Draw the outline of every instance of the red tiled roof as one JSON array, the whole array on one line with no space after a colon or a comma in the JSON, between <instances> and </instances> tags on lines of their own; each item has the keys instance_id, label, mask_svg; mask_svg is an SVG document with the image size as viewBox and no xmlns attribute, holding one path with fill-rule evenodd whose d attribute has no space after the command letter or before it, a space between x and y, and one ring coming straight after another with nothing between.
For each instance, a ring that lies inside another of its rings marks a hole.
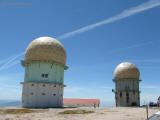
<instances>
[{"instance_id":1,"label":"red tiled roof","mask_svg":"<svg viewBox=\"0 0 160 120\"><path fill-rule=\"evenodd\" d=\"M71 98L63 98L63 103L66 104L64 103L68 104L66 103L71 104L100 104L100 100L98 99L85 99Z\"/></svg>"}]
</instances>

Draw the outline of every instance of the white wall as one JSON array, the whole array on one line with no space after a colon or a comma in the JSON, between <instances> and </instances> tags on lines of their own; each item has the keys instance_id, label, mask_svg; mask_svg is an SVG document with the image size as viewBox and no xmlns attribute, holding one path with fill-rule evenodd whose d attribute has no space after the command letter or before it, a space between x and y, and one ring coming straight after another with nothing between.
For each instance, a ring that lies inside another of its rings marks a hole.
<instances>
[{"instance_id":1,"label":"white wall","mask_svg":"<svg viewBox=\"0 0 160 120\"><path fill-rule=\"evenodd\" d=\"M41 108L58 107L63 107L63 87L65 86L61 85L45 83L28 82L23 82L22 84L23 84L22 101L22 107L27 108Z\"/></svg>"}]
</instances>

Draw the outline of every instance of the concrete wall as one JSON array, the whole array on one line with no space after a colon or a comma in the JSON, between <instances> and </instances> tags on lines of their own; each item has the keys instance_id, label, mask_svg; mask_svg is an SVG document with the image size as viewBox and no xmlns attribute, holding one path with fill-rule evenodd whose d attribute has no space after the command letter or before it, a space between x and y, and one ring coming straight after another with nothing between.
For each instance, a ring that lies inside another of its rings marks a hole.
<instances>
[{"instance_id":1,"label":"concrete wall","mask_svg":"<svg viewBox=\"0 0 160 120\"><path fill-rule=\"evenodd\" d=\"M27 64L25 66L25 76L24 81L27 82L45 82L57 84L63 84L64 74L64 67L62 65L49 63L45 62L35 62ZM48 78L46 78L42 77L42 74L48 74Z\"/></svg>"},{"instance_id":2,"label":"concrete wall","mask_svg":"<svg viewBox=\"0 0 160 120\"><path fill-rule=\"evenodd\" d=\"M24 61L22 65L25 67L25 75L23 84L22 101L22 107L29 108L41 108L58 107L62 107L63 105L63 87L64 87L63 83L64 75L64 71L65 67L63 65L54 63L38 61L29 61L31 62ZM47 75L47 77L44 77L44 75Z\"/></svg>"},{"instance_id":3,"label":"concrete wall","mask_svg":"<svg viewBox=\"0 0 160 120\"><path fill-rule=\"evenodd\" d=\"M133 93L132 91L128 92L129 96L128 97L129 99L127 103L127 95L126 97L127 92L123 91L121 92L117 92L116 96L115 94L117 105L118 106L126 107L129 106L140 106L140 100L139 93L137 92ZM120 97L120 95L122 92L122 97Z\"/></svg>"},{"instance_id":4,"label":"concrete wall","mask_svg":"<svg viewBox=\"0 0 160 120\"><path fill-rule=\"evenodd\" d=\"M134 90L132 91L136 90L134 91L139 90L139 80L130 79L126 80L127 79L123 80L116 80L115 88L120 91L125 91L126 89L129 90L127 89L132 90Z\"/></svg>"},{"instance_id":5,"label":"concrete wall","mask_svg":"<svg viewBox=\"0 0 160 120\"><path fill-rule=\"evenodd\" d=\"M93 106L98 107L100 106L97 104L93 105L95 104L80 104L76 103L78 104L72 103L64 103L64 106L71 107L95 107Z\"/></svg>"},{"instance_id":6,"label":"concrete wall","mask_svg":"<svg viewBox=\"0 0 160 120\"><path fill-rule=\"evenodd\" d=\"M42 108L59 107L63 107L63 87L65 86L61 85L54 84L42 83L28 82L24 82L22 83L23 85L22 102L22 107L27 108Z\"/></svg>"},{"instance_id":7,"label":"concrete wall","mask_svg":"<svg viewBox=\"0 0 160 120\"><path fill-rule=\"evenodd\" d=\"M130 79L124 80L120 79L122 80L114 80L115 84L115 96L116 106L140 106L140 97L139 84L140 80Z\"/></svg>"}]
</instances>

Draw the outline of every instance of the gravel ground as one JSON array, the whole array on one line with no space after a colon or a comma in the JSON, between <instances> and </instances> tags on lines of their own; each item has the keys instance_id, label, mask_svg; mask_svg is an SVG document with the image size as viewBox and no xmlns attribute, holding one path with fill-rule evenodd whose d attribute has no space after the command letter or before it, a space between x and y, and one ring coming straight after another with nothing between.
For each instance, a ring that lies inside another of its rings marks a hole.
<instances>
[{"instance_id":1,"label":"gravel ground","mask_svg":"<svg viewBox=\"0 0 160 120\"><path fill-rule=\"evenodd\" d=\"M0 108L0 120L145 120L146 116L146 112L145 108L135 107L136 108L126 107L107 107L93 108L85 107L82 107L78 108L73 108L53 109L33 109L36 111L32 113L18 114L9 114L5 113L4 115L3 111L7 109L12 109L10 108ZM82 114L59 114L59 113L67 110L79 110L94 111L94 113ZM159 111L158 108L150 108L149 111L149 116ZM16 109L20 109L18 108L13 108Z\"/></svg>"}]
</instances>

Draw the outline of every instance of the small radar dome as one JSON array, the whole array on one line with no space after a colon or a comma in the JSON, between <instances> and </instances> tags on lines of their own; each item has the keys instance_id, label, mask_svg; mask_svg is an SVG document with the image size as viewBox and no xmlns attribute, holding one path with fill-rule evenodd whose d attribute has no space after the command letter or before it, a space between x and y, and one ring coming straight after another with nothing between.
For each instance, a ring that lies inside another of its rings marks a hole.
<instances>
[{"instance_id":1,"label":"small radar dome","mask_svg":"<svg viewBox=\"0 0 160 120\"><path fill-rule=\"evenodd\" d=\"M120 64L116 67L116 68L114 72L114 79L139 79L140 75L140 73L137 67L133 64L129 62L124 62Z\"/></svg>"}]
</instances>

